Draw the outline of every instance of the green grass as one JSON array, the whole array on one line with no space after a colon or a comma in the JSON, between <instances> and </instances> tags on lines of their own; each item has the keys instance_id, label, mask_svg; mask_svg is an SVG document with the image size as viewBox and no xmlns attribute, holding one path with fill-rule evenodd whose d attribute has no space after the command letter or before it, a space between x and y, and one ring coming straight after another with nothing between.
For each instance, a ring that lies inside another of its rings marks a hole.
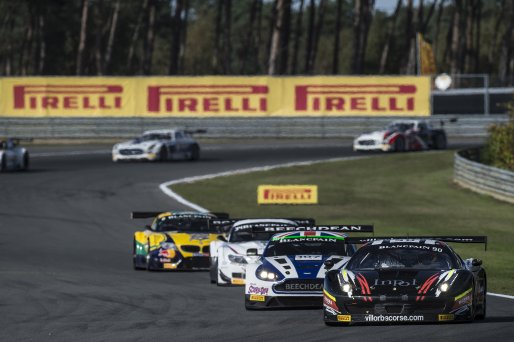
<instances>
[{"instance_id":1,"label":"green grass","mask_svg":"<svg viewBox=\"0 0 514 342\"><path fill-rule=\"evenodd\" d=\"M271 171L253 173L173 186L173 190L190 200L213 211L227 211L234 217L314 217L318 224L375 224L375 235L487 235L489 240L488 251L484 252L483 245L452 244L463 258L472 257L482 258L488 274L488 291L514 294L514 206L461 188L453 183L453 152L437 153L418 153L398 154L355 160L276 169ZM256 189L259 184L317 184L319 189L319 205L293 205L258 206L256 199Z\"/></svg>"}]
</instances>

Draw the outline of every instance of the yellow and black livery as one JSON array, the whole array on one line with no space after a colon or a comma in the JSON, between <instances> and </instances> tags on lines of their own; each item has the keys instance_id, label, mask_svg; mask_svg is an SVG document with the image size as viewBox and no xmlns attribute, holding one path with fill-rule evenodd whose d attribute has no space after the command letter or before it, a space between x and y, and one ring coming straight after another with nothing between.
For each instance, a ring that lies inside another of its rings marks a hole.
<instances>
[{"instance_id":1,"label":"yellow and black livery","mask_svg":"<svg viewBox=\"0 0 514 342\"><path fill-rule=\"evenodd\" d=\"M134 233L133 246L133 263L134 269L158 270L184 270L206 269L210 268L210 253L209 248L210 242L215 240L224 235L223 228L224 219L228 219L228 214L222 213L209 213L185 211L172 211L168 212L132 212L131 218L136 219L153 218L151 225L146 225L145 229Z\"/></svg>"}]
</instances>

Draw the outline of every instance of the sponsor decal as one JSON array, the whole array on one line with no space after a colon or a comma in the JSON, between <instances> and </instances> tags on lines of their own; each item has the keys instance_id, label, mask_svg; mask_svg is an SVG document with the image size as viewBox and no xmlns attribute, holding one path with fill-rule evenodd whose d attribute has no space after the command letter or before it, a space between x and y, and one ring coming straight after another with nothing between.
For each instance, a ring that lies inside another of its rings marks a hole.
<instances>
[{"instance_id":1,"label":"sponsor decal","mask_svg":"<svg viewBox=\"0 0 514 342\"><path fill-rule=\"evenodd\" d=\"M322 291L324 286L320 283L286 283L284 287L285 291Z\"/></svg>"},{"instance_id":2,"label":"sponsor decal","mask_svg":"<svg viewBox=\"0 0 514 342\"><path fill-rule=\"evenodd\" d=\"M438 247L421 245L383 245L378 247L380 248L378 249L418 249L442 253L443 249Z\"/></svg>"},{"instance_id":3,"label":"sponsor decal","mask_svg":"<svg viewBox=\"0 0 514 342\"><path fill-rule=\"evenodd\" d=\"M371 294L368 282L366 278L361 274L359 273L356 278L358 281L360 285L362 297L362 300L365 302L372 302L373 300L374 299L370 296Z\"/></svg>"},{"instance_id":4,"label":"sponsor decal","mask_svg":"<svg viewBox=\"0 0 514 342\"><path fill-rule=\"evenodd\" d=\"M265 300L265 296L263 295L252 294L251 296L250 294L250 301L257 301L264 302Z\"/></svg>"},{"instance_id":5,"label":"sponsor decal","mask_svg":"<svg viewBox=\"0 0 514 342\"><path fill-rule=\"evenodd\" d=\"M452 314L439 314L438 317L438 321L451 321L455 319L455 316Z\"/></svg>"},{"instance_id":6,"label":"sponsor decal","mask_svg":"<svg viewBox=\"0 0 514 342\"><path fill-rule=\"evenodd\" d=\"M330 308L331 310L329 311L334 312L339 312L339 309L335 301L331 299L327 296L324 293L323 299L323 303L325 307L326 308Z\"/></svg>"},{"instance_id":7,"label":"sponsor decal","mask_svg":"<svg viewBox=\"0 0 514 342\"><path fill-rule=\"evenodd\" d=\"M455 301L452 310L455 310L467 305L471 305L472 303L472 289L470 288L461 294L455 297Z\"/></svg>"},{"instance_id":8,"label":"sponsor decal","mask_svg":"<svg viewBox=\"0 0 514 342\"><path fill-rule=\"evenodd\" d=\"M394 287L399 286L403 287L410 286L417 286L416 280L415 279L409 280L411 281L401 280L382 280L376 279L374 283L374 286L392 286Z\"/></svg>"},{"instance_id":9,"label":"sponsor decal","mask_svg":"<svg viewBox=\"0 0 514 342\"><path fill-rule=\"evenodd\" d=\"M233 113L258 113L265 114L267 111L267 95L269 92L269 87L264 85L246 85L242 84L224 85L182 85L171 84L167 85L148 86L147 91L147 110L151 113L174 113L181 114L185 113L189 114L206 113L222 113L225 115Z\"/></svg>"},{"instance_id":10,"label":"sponsor decal","mask_svg":"<svg viewBox=\"0 0 514 342\"><path fill-rule=\"evenodd\" d=\"M257 191L257 200L258 204L318 204L318 190L317 185L259 185Z\"/></svg>"},{"instance_id":11,"label":"sponsor decal","mask_svg":"<svg viewBox=\"0 0 514 342\"><path fill-rule=\"evenodd\" d=\"M13 110L81 110L86 111L115 109L120 110L122 107L123 86L118 84L96 84L88 85L72 84L46 85L22 84L13 86Z\"/></svg>"},{"instance_id":12,"label":"sponsor decal","mask_svg":"<svg viewBox=\"0 0 514 342\"><path fill-rule=\"evenodd\" d=\"M351 315L337 315L337 320L340 322L351 322Z\"/></svg>"},{"instance_id":13,"label":"sponsor decal","mask_svg":"<svg viewBox=\"0 0 514 342\"><path fill-rule=\"evenodd\" d=\"M164 263L163 266L164 269L175 269L177 268L177 264L169 263Z\"/></svg>"},{"instance_id":14,"label":"sponsor decal","mask_svg":"<svg viewBox=\"0 0 514 342\"><path fill-rule=\"evenodd\" d=\"M344 225L322 226L277 226L275 225L271 227L267 227L263 228L263 231L268 232L278 232L301 231L326 231L331 232L329 231L341 232L350 231L348 232L355 231L361 231L365 230L370 226L348 225Z\"/></svg>"},{"instance_id":15,"label":"sponsor decal","mask_svg":"<svg viewBox=\"0 0 514 342\"><path fill-rule=\"evenodd\" d=\"M160 256L171 259L175 257L176 255L176 251L173 249L159 249L158 257L162 257Z\"/></svg>"},{"instance_id":16,"label":"sponsor decal","mask_svg":"<svg viewBox=\"0 0 514 342\"><path fill-rule=\"evenodd\" d=\"M231 281L231 284L238 285L244 285L245 283L245 279L235 278L234 277Z\"/></svg>"},{"instance_id":17,"label":"sponsor decal","mask_svg":"<svg viewBox=\"0 0 514 342\"><path fill-rule=\"evenodd\" d=\"M263 287L259 287L251 285L250 285L248 289L248 293L251 294L267 295L269 290L268 288Z\"/></svg>"},{"instance_id":18,"label":"sponsor decal","mask_svg":"<svg viewBox=\"0 0 514 342\"><path fill-rule=\"evenodd\" d=\"M278 241L280 243L286 243L305 242L322 242L337 243L338 239L334 237L292 237L294 238L288 237L290 238L286 238L274 239L274 241ZM345 239L340 238L339 240L343 240Z\"/></svg>"},{"instance_id":19,"label":"sponsor decal","mask_svg":"<svg viewBox=\"0 0 514 342\"><path fill-rule=\"evenodd\" d=\"M161 258L160 257L159 262L163 263L167 263L171 262L171 259L167 258Z\"/></svg>"},{"instance_id":20,"label":"sponsor decal","mask_svg":"<svg viewBox=\"0 0 514 342\"><path fill-rule=\"evenodd\" d=\"M200 242L200 243L205 240L209 240L210 239L209 234L196 234L194 233L190 235L189 240L190 241L195 241L195 240Z\"/></svg>"},{"instance_id":21,"label":"sponsor decal","mask_svg":"<svg viewBox=\"0 0 514 342\"><path fill-rule=\"evenodd\" d=\"M365 321L368 322L415 322L424 321L424 316L422 315L374 315L370 314L365 316Z\"/></svg>"}]
</instances>

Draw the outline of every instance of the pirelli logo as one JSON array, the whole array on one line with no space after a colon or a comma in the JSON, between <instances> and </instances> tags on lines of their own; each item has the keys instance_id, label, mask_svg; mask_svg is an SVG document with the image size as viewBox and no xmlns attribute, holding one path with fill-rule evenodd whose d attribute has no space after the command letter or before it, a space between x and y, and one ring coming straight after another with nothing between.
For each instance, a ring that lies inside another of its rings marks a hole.
<instances>
[{"instance_id":1,"label":"pirelli logo","mask_svg":"<svg viewBox=\"0 0 514 342\"><path fill-rule=\"evenodd\" d=\"M430 116L430 77L288 77L210 77L26 77L20 78L12 77L0 78L0 116L29 117L39 116L56 117L86 117L90 116L121 117L267 117L338 116ZM289 197L308 196L308 192L300 194L295 192L290 194L269 192L269 196Z\"/></svg>"},{"instance_id":2,"label":"pirelli logo","mask_svg":"<svg viewBox=\"0 0 514 342\"><path fill-rule=\"evenodd\" d=\"M353 113L366 112L387 112L392 115L399 112L413 112L416 110L415 105L415 95L417 91L416 85L404 84L392 85L386 84L370 84L362 85L341 84L337 85L299 85L295 87L295 111L349 112Z\"/></svg>"},{"instance_id":3,"label":"pirelli logo","mask_svg":"<svg viewBox=\"0 0 514 342\"><path fill-rule=\"evenodd\" d=\"M13 87L13 101L15 110L33 110L42 109L46 110L57 109L66 109L71 110L75 109L88 110L122 109L123 86L119 85L77 85L73 84L53 85L28 85L17 85Z\"/></svg>"},{"instance_id":4,"label":"pirelli logo","mask_svg":"<svg viewBox=\"0 0 514 342\"><path fill-rule=\"evenodd\" d=\"M148 86L148 99L147 106L148 112L158 113L162 112L171 113L175 112L182 113L258 113L263 114L267 112L267 95L270 89L266 86L256 85L191 85L187 86L175 85L166 85L162 86Z\"/></svg>"},{"instance_id":5,"label":"pirelli logo","mask_svg":"<svg viewBox=\"0 0 514 342\"><path fill-rule=\"evenodd\" d=\"M318 204L318 190L317 185L259 185L257 191L257 200L258 204Z\"/></svg>"}]
</instances>

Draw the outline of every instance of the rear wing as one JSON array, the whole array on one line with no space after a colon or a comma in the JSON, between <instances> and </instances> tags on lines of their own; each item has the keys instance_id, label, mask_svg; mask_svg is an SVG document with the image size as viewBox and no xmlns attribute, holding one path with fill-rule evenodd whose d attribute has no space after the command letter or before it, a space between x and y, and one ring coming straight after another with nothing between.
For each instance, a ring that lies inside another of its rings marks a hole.
<instances>
[{"instance_id":1,"label":"rear wing","mask_svg":"<svg viewBox=\"0 0 514 342\"><path fill-rule=\"evenodd\" d=\"M256 218L225 218L218 216L218 219L210 219L210 225L217 226L219 230L224 232L228 232L234 224L239 221L255 219ZM301 225L311 225L315 224L315 219L311 218L279 218L282 220L288 220L293 221ZM262 231L258 228L252 229L257 232Z\"/></svg>"},{"instance_id":2,"label":"rear wing","mask_svg":"<svg viewBox=\"0 0 514 342\"><path fill-rule=\"evenodd\" d=\"M435 240L444 242L459 243L481 243L485 244L485 250L487 250L487 236L397 236L393 237L392 236L388 237L364 237L360 238L356 237L349 237L344 240L350 244L363 244L375 241L384 240L396 241L401 242L408 242L414 240Z\"/></svg>"},{"instance_id":3,"label":"rear wing","mask_svg":"<svg viewBox=\"0 0 514 342\"><path fill-rule=\"evenodd\" d=\"M170 212L165 210L163 211L159 211L139 212L132 212L130 217L132 218L130 219L139 219L150 218L154 218L163 213ZM230 218L228 213L216 212L207 213L209 214L215 215L217 219L226 219Z\"/></svg>"},{"instance_id":4,"label":"rear wing","mask_svg":"<svg viewBox=\"0 0 514 342\"><path fill-rule=\"evenodd\" d=\"M342 232L365 233L374 233L374 225L309 225L307 226L284 226L258 227L253 231L260 232L284 232L307 231L333 232Z\"/></svg>"}]
</instances>

